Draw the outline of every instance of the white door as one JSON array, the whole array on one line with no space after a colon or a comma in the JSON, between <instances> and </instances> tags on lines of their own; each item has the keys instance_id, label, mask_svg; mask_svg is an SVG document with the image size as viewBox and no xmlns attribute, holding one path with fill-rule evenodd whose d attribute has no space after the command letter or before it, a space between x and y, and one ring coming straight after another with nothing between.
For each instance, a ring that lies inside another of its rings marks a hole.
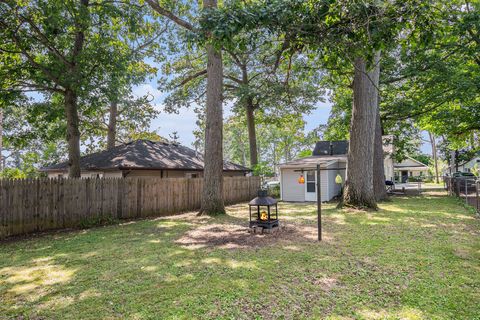
<instances>
[{"instance_id":1,"label":"white door","mask_svg":"<svg viewBox=\"0 0 480 320\"><path fill-rule=\"evenodd\" d=\"M306 171L305 195L305 201L316 201L317 199L316 184L316 171L314 170Z\"/></svg>"}]
</instances>

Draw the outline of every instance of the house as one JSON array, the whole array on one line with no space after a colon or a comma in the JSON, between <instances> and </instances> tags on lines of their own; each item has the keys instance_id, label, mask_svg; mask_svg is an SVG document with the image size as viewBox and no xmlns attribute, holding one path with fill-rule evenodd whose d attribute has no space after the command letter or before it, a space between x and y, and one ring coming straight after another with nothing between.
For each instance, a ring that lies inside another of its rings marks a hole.
<instances>
[{"instance_id":1,"label":"house","mask_svg":"<svg viewBox=\"0 0 480 320\"><path fill-rule=\"evenodd\" d=\"M480 168L480 153L477 153L473 158L468 161L461 163L458 166L458 171L463 172L471 172L476 169Z\"/></svg>"},{"instance_id":2,"label":"house","mask_svg":"<svg viewBox=\"0 0 480 320\"><path fill-rule=\"evenodd\" d=\"M394 169L395 181L404 183L408 181L409 178L413 178L424 177L428 175L429 167L425 164L419 161L407 156L408 157L399 163L394 163Z\"/></svg>"},{"instance_id":3,"label":"house","mask_svg":"<svg viewBox=\"0 0 480 320\"><path fill-rule=\"evenodd\" d=\"M156 142L148 140L137 140L120 145L108 150L94 153L81 157L80 161L81 173L81 178L112 177L151 177L174 178L185 177L192 178L203 177L204 164L203 155L190 148L181 145L176 143L162 142ZM64 162L42 168L41 171L46 172L50 178L68 177L68 163ZM223 169L224 171L224 176L243 176L250 172L249 168L225 160Z\"/></svg>"},{"instance_id":4,"label":"house","mask_svg":"<svg viewBox=\"0 0 480 320\"><path fill-rule=\"evenodd\" d=\"M329 201L340 193L343 184L337 183L340 177L342 182L345 182L346 171L347 167L348 141L318 141L312 153L312 156L294 160L280 165L280 188L282 201L296 201L300 202L309 201L316 201L317 197L316 188L316 165L320 164L321 171L320 175L321 201ZM383 136L384 166L385 176L387 180L393 180L395 175L395 167L403 163L394 163L393 156L393 151L392 136Z\"/></svg>"}]
</instances>

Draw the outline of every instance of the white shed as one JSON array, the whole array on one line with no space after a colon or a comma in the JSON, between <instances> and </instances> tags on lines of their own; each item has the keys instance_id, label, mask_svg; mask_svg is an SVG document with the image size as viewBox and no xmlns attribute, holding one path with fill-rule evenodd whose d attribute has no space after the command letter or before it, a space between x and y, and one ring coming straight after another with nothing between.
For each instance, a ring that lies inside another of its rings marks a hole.
<instances>
[{"instance_id":1,"label":"white shed","mask_svg":"<svg viewBox=\"0 0 480 320\"><path fill-rule=\"evenodd\" d=\"M299 159L280 165L280 180L281 196L282 200L294 202L317 201L316 178L316 165L320 164L321 171L320 175L321 197L321 201L328 201L340 194L341 189L341 185L335 182L337 175L341 176L343 183L345 180L346 156L312 156ZM299 181L302 176L303 182Z\"/></svg>"}]
</instances>

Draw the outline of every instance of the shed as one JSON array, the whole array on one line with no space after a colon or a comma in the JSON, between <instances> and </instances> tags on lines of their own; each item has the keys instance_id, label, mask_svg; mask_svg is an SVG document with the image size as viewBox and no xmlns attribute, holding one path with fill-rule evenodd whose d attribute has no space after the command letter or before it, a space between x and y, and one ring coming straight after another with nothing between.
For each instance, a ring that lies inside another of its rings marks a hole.
<instances>
[{"instance_id":1,"label":"shed","mask_svg":"<svg viewBox=\"0 0 480 320\"><path fill-rule=\"evenodd\" d=\"M339 174L344 182L345 176L346 156L313 156L299 159L280 165L280 182L281 196L282 200L295 202L316 201L317 197L316 188L316 165L320 164L321 171L320 175L321 197L321 201L328 201L340 194L341 189L341 185L336 183L336 178ZM304 177L304 183L299 182L300 177Z\"/></svg>"}]
</instances>

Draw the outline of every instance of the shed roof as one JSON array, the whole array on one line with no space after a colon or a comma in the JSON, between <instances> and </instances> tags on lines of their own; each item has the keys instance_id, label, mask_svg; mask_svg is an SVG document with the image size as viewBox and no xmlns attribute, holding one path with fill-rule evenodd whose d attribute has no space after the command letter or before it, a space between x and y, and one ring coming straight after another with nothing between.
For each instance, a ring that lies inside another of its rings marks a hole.
<instances>
[{"instance_id":1,"label":"shed roof","mask_svg":"<svg viewBox=\"0 0 480 320\"><path fill-rule=\"evenodd\" d=\"M334 156L312 156L298 159L279 165L280 168L287 168L310 167L314 167L319 163L325 166L338 161L342 161L342 162L347 160L347 155L336 155Z\"/></svg>"},{"instance_id":2,"label":"shed roof","mask_svg":"<svg viewBox=\"0 0 480 320\"><path fill-rule=\"evenodd\" d=\"M136 140L131 142L119 145L109 150L94 153L81 157L80 162L80 166L82 170L101 170L118 169L122 170L135 169L148 169L153 170L157 169L184 170L203 170L204 166L203 154L199 153L192 149L175 143L163 142L156 142L148 140ZM250 171L249 168L228 161L224 161L223 169L226 171ZM42 168L42 171L63 171L68 169L68 163L64 162Z\"/></svg>"}]
</instances>

